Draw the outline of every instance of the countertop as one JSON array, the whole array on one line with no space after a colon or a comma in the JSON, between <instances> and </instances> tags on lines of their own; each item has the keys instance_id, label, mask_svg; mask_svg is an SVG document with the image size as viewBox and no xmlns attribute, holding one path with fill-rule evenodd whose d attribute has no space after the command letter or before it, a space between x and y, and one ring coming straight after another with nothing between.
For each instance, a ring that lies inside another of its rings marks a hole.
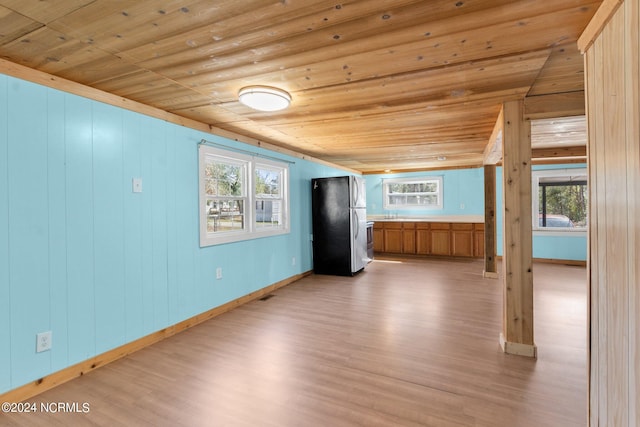
<instances>
[{"instance_id":1,"label":"countertop","mask_svg":"<svg viewBox=\"0 0 640 427\"><path fill-rule=\"evenodd\" d=\"M368 221L379 222L439 222L462 223L484 223L484 215L450 215L428 216L398 216L374 215L370 215L366 217Z\"/></svg>"}]
</instances>

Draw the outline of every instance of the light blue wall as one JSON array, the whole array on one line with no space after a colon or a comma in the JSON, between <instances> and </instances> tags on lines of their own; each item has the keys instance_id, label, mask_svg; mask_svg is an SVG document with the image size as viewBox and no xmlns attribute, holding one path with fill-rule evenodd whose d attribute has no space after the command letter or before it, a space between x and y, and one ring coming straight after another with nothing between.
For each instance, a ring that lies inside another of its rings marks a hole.
<instances>
[{"instance_id":1,"label":"light blue wall","mask_svg":"<svg viewBox=\"0 0 640 427\"><path fill-rule=\"evenodd\" d=\"M450 215L484 215L484 173L482 167L472 169L463 169L395 174L365 175L367 186L367 214L374 215L396 214L396 211L384 211L383 206L382 179L401 178L419 176L443 176L444 204L443 209L397 211L399 216L407 216L420 215L427 216ZM587 240L586 233L566 233L562 235L540 232L536 232L533 237L533 257L538 258L585 261L587 254ZM502 255L502 172L502 167L497 167L496 172L497 211L496 215L497 237L497 254ZM585 164L571 164L567 165L556 165L534 166L534 170L564 169L571 168L585 168ZM463 210L460 205L465 205Z\"/></svg>"},{"instance_id":2,"label":"light blue wall","mask_svg":"<svg viewBox=\"0 0 640 427\"><path fill-rule=\"evenodd\" d=\"M587 257L587 233L586 232L566 232L562 233L554 232L534 232L533 239L533 258L586 261ZM497 238L497 255L503 255L502 210L503 196L502 173L502 167L496 167L496 191L497 195L496 200L498 208L496 214ZM582 168L586 168L586 164L562 164L558 165L541 165L533 166L533 170L548 170Z\"/></svg>"},{"instance_id":3,"label":"light blue wall","mask_svg":"<svg viewBox=\"0 0 640 427\"><path fill-rule=\"evenodd\" d=\"M465 169L389 174L379 174L365 175L367 190L367 215L374 215L397 214L401 216L426 215L430 216L443 215L484 215L484 173L482 168L475 168L471 169ZM383 194L382 183L383 179L398 178L409 178L417 176L441 176L443 180L443 189L444 197L442 209L398 210L389 211L383 209Z\"/></svg>"},{"instance_id":4,"label":"light blue wall","mask_svg":"<svg viewBox=\"0 0 640 427\"><path fill-rule=\"evenodd\" d=\"M275 153L268 154L296 162L290 166L291 226L290 234L203 248L199 248L197 144L202 138L259 152L263 150L0 74L0 394L296 274L312 269L310 179L317 176L345 175L341 170ZM37 332L53 331L53 350L41 353L34 352ZM143 178L143 193L132 193L133 177ZM223 280L215 280L216 267L223 267Z\"/></svg>"}]
</instances>

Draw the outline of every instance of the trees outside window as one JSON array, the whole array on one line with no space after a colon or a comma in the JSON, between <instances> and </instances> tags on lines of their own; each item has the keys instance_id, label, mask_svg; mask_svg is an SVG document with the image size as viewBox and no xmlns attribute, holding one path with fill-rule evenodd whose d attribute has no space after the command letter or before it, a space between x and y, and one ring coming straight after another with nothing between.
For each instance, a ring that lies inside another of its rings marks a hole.
<instances>
[{"instance_id":1,"label":"trees outside window","mask_svg":"<svg viewBox=\"0 0 640 427\"><path fill-rule=\"evenodd\" d=\"M541 230L556 230L560 229L575 230L586 230L588 206L588 189L585 169L565 169L567 170L534 171L532 177L533 186L534 216L533 221L534 229Z\"/></svg>"},{"instance_id":2,"label":"trees outside window","mask_svg":"<svg viewBox=\"0 0 640 427\"><path fill-rule=\"evenodd\" d=\"M285 233L289 232L288 215L288 165L284 163L211 147L206 145L201 145L199 151L200 199L201 212L200 237L201 246L205 246Z\"/></svg>"}]
</instances>

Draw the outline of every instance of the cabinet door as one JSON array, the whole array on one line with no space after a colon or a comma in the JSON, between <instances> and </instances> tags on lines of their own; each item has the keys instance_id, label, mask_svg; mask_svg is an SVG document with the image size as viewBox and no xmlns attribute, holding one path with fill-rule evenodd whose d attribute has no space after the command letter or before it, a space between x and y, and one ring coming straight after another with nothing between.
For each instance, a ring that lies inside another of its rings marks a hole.
<instances>
[{"instance_id":1,"label":"cabinet door","mask_svg":"<svg viewBox=\"0 0 640 427\"><path fill-rule=\"evenodd\" d=\"M430 224L431 230L431 254L438 255L451 255L450 234L450 223L434 223L436 222Z\"/></svg>"},{"instance_id":2,"label":"cabinet door","mask_svg":"<svg viewBox=\"0 0 640 427\"><path fill-rule=\"evenodd\" d=\"M474 257L484 258L485 254L484 230L484 224L474 224Z\"/></svg>"},{"instance_id":3,"label":"cabinet door","mask_svg":"<svg viewBox=\"0 0 640 427\"><path fill-rule=\"evenodd\" d=\"M400 223L389 222L384 224L384 252L391 253L402 253L402 224Z\"/></svg>"},{"instance_id":4,"label":"cabinet door","mask_svg":"<svg viewBox=\"0 0 640 427\"><path fill-rule=\"evenodd\" d=\"M402 239L403 249L403 253L414 254L416 253L416 237L414 225L407 226L406 223L403 227Z\"/></svg>"},{"instance_id":5,"label":"cabinet door","mask_svg":"<svg viewBox=\"0 0 640 427\"><path fill-rule=\"evenodd\" d=\"M423 225L419 224L416 230L416 253L419 254L427 255L431 253L430 245L431 239L430 231L428 228L428 224Z\"/></svg>"},{"instance_id":6,"label":"cabinet door","mask_svg":"<svg viewBox=\"0 0 640 427\"><path fill-rule=\"evenodd\" d=\"M376 227L376 225L374 225L373 234L373 246L374 252L384 252L384 231L382 227Z\"/></svg>"},{"instance_id":7,"label":"cabinet door","mask_svg":"<svg viewBox=\"0 0 640 427\"><path fill-rule=\"evenodd\" d=\"M455 256L473 257L473 224L467 223L455 223L451 225L452 230L451 231L452 253Z\"/></svg>"},{"instance_id":8,"label":"cabinet door","mask_svg":"<svg viewBox=\"0 0 640 427\"><path fill-rule=\"evenodd\" d=\"M473 256L473 231L466 231L452 230L452 254L455 256L462 256L469 257Z\"/></svg>"}]
</instances>

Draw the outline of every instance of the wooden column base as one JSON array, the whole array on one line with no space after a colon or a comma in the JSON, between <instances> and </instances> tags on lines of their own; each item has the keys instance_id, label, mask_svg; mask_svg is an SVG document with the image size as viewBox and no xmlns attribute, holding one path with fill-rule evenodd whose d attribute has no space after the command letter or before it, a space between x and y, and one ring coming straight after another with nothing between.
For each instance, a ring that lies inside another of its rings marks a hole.
<instances>
[{"instance_id":1,"label":"wooden column base","mask_svg":"<svg viewBox=\"0 0 640 427\"><path fill-rule=\"evenodd\" d=\"M484 278L488 278L497 279L499 276L497 272L493 272L483 271L483 276Z\"/></svg>"},{"instance_id":2,"label":"wooden column base","mask_svg":"<svg viewBox=\"0 0 640 427\"><path fill-rule=\"evenodd\" d=\"M537 348L535 345L531 345L519 343L510 342L506 341L503 332L500 335L500 345L504 353L534 358L537 358Z\"/></svg>"}]
</instances>

